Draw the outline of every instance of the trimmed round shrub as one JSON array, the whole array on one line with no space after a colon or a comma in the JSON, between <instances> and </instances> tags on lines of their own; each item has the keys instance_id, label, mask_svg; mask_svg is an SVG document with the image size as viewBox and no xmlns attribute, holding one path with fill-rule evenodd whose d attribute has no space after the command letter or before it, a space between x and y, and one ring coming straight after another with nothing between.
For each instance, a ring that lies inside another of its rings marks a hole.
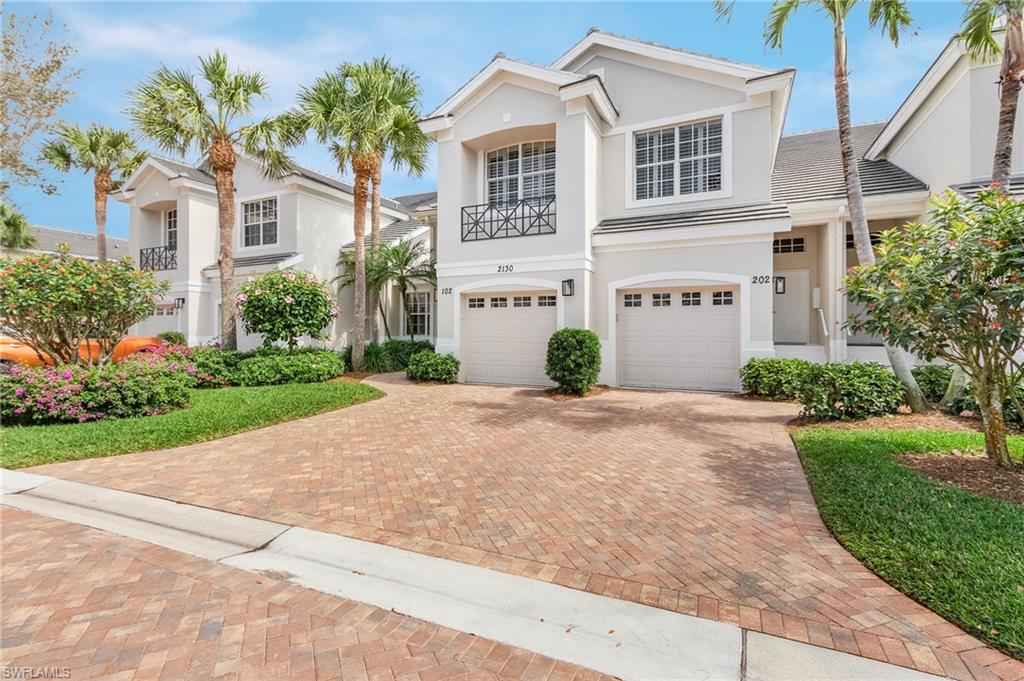
<instances>
[{"instance_id":1,"label":"trimmed round shrub","mask_svg":"<svg viewBox=\"0 0 1024 681\"><path fill-rule=\"evenodd\" d=\"M810 363L802 359L790 358L752 358L739 370L743 392L769 400L798 400L800 388L805 379Z\"/></svg>"},{"instance_id":2,"label":"trimmed round shrub","mask_svg":"<svg viewBox=\"0 0 1024 681\"><path fill-rule=\"evenodd\" d=\"M183 346L187 344L186 336L182 332L174 331L165 331L157 334L156 337L162 340L166 343L173 346Z\"/></svg>"},{"instance_id":3,"label":"trimmed round shrub","mask_svg":"<svg viewBox=\"0 0 1024 681\"><path fill-rule=\"evenodd\" d=\"M803 415L822 420L842 420L863 419L871 416L895 413L904 402L904 388L890 369L877 363L852 362L847 363L813 364L809 366L805 379L799 391L799 398L803 406Z\"/></svg>"},{"instance_id":4,"label":"trimmed round shrub","mask_svg":"<svg viewBox=\"0 0 1024 681\"><path fill-rule=\"evenodd\" d=\"M950 367L943 365L920 365L912 369L912 373L927 400L934 402L940 402L944 396L952 376L952 371Z\"/></svg>"},{"instance_id":5,"label":"trimmed round shrub","mask_svg":"<svg viewBox=\"0 0 1024 681\"><path fill-rule=\"evenodd\" d=\"M188 405L189 388L194 382L192 365L152 354L132 356L120 362L99 367L71 365L36 367L16 365L0 376L0 417L5 425L17 425L59 423L80 423L104 419L137 417L164 413Z\"/></svg>"},{"instance_id":6,"label":"trimmed round shrub","mask_svg":"<svg viewBox=\"0 0 1024 681\"><path fill-rule=\"evenodd\" d=\"M563 328L552 334L548 343L545 370L548 377L558 385L558 390L563 393L579 395L585 394L596 381L600 371L601 361L600 343L598 337L593 331L576 328Z\"/></svg>"},{"instance_id":7,"label":"trimmed round shrub","mask_svg":"<svg viewBox=\"0 0 1024 681\"><path fill-rule=\"evenodd\" d=\"M317 339L326 338L328 326L340 312L327 286L310 272L279 271L275 270L266 273L257 278L249 277L242 286L237 297L237 301L246 333L261 333L266 344L280 341L286 343L289 349L294 349L300 337L307 336Z\"/></svg>"},{"instance_id":8,"label":"trimmed round shrub","mask_svg":"<svg viewBox=\"0 0 1024 681\"><path fill-rule=\"evenodd\" d=\"M265 352L257 353L240 360L234 372L234 383L240 386L259 386L292 383L314 383L328 380L344 373L344 361L336 352L325 350L308 350L310 351L289 353L279 352Z\"/></svg>"},{"instance_id":9,"label":"trimmed round shrub","mask_svg":"<svg viewBox=\"0 0 1024 681\"><path fill-rule=\"evenodd\" d=\"M460 366L460 361L451 354L438 354L432 350L423 350L409 357L406 373L409 380L428 381L434 381L446 383L457 383Z\"/></svg>"}]
</instances>

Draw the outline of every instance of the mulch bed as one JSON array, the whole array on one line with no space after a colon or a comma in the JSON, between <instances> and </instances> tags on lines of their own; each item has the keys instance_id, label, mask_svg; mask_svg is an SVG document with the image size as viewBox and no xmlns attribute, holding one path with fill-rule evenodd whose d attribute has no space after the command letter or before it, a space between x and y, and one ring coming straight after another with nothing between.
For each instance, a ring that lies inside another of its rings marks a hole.
<instances>
[{"instance_id":1,"label":"mulch bed","mask_svg":"<svg viewBox=\"0 0 1024 681\"><path fill-rule=\"evenodd\" d=\"M607 392L611 389L605 385L595 385L590 388L585 395L571 395L558 392L557 388L551 388L546 391L552 400L557 401L569 401L602 394Z\"/></svg>"},{"instance_id":2,"label":"mulch bed","mask_svg":"<svg viewBox=\"0 0 1024 681\"><path fill-rule=\"evenodd\" d=\"M799 417L789 421L791 427L805 427L834 429L905 430L937 430L961 432L983 432L982 420L977 417L957 416L934 410L927 414L902 413L872 417L855 421L820 421Z\"/></svg>"},{"instance_id":3,"label":"mulch bed","mask_svg":"<svg viewBox=\"0 0 1024 681\"><path fill-rule=\"evenodd\" d=\"M954 453L902 455L898 457L903 464L931 479L955 485L976 494L1002 500L1019 505L1024 505L1024 465L1018 464L1009 469L998 467L983 454L959 452Z\"/></svg>"}]
</instances>

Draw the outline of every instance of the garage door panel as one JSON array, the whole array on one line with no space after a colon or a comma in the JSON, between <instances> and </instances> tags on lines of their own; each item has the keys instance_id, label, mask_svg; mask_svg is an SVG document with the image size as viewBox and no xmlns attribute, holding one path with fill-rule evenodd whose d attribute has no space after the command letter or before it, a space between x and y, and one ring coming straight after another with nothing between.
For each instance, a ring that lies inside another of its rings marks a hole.
<instances>
[{"instance_id":1,"label":"garage door panel","mask_svg":"<svg viewBox=\"0 0 1024 681\"><path fill-rule=\"evenodd\" d=\"M556 307L538 305L538 292L502 292L464 296L460 304L461 359L466 380L470 382L534 385L551 385L544 372L547 342L557 325ZM529 307L514 307L514 296L527 296L531 299ZM506 298L507 307L491 307L491 298ZM470 300L481 300L484 307L470 307ZM554 292L543 292L544 296Z\"/></svg>"}]
</instances>

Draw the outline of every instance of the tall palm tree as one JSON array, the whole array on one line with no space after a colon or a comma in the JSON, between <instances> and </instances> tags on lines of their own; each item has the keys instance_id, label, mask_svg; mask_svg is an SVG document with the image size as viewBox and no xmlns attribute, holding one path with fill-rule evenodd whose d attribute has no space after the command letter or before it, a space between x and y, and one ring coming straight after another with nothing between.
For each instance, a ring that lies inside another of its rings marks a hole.
<instances>
[{"instance_id":1,"label":"tall palm tree","mask_svg":"<svg viewBox=\"0 0 1024 681\"><path fill-rule=\"evenodd\" d=\"M1024 0L968 0L965 4L960 36L969 55L975 58L987 60L1003 54L999 75L1000 104L992 172L992 181L1007 187L1010 178L1014 131L1022 78L1024 74L1024 33L1022 29L1022 16L1024 12ZM992 32L1005 20L1005 32L1001 49Z\"/></svg>"},{"instance_id":2,"label":"tall palm tree","mask_svg":"<svg viewBox=\"0 0 1024 681\"><path fill-rule=\"evenodd\" d=\"M36 239L33 234L27 218L16 208L5 201L0 200L0 246L7 251L16 251L31 248L36 245Z\"/></svg>"},{"instance_id":3,"label":"tall palm tree","mask_svg":"<svg viewBox=\"0 0 1024 681\"><path fill-rule=\"evenodd\" d=\"M286 174L293 166L285 149L302 140L285 117L270 117L249 123L240 122L251 113L255 98L265 98L269 83L259 72L229 71L227 56L218 50L211 56L200 59L200 73L204 88L189 70L173 70L163 66L128 94L132 103L128 113L140 131L166 151L183 157L194 147L205 155L206 162L214 174L218 203L219 258L221 298L221 341L224 348L234 349L237 345L233 244L235 218L234 173L239 150L259 165L267 177L276 179Z\"/></svg>"},{"instance_id":4,"label":"tall palm tree","mask_svg":"<svg viewBox=\"0 0 1024 681\"><path fill-rule=\"evenodd\" d=\"M92 123L85 131L77 126L62 124L55 135L44 143L41 152L42 158L59 171L66 172L77 167L86 173L93 172L93 177L98 260L107 261L107 246L105 232L108 198L110 193L120 187L123 181L130 176L145 158L146 154L138 149L130 133Z\"/></svg>"},{"instance_id":5,"label":"tall palm tree","mask_svg":"<svg viewBox=\"0 0 1024 681\"><path fill-rule=\"evenodd\" d=\"M389 158L395 170L405 169L413 176L420 176L426 168L427 152L431 140L418 127L419 103L422 91L416 76L410 69L393 65L387 58L380 57L360 64L347 64L342 67L342 76L345 81L349 105L365 121L376 128L370 136L374 145L375 165L371 177L371 249L380 246L381 175L384 162ZM376 314L371 318L371 334L375 342L378 335Z\"/></svg>"},{"instance_id":6,"label":"tall palm tree","mask_svg":"<svg viewBox=\"0 0 1024 681\"><path fill-rule=\"evenodd\" d=\"M773 0L764 28L763 36L766 46L782 50L784 31L790 18L801 5L813 5L831 19L834 66L834 86L842 164L844 173L847 199L855 246L861 264L872 264L875 258L871 243L858 164L853 152L848 74L846 24L848 16L860 0ZM880 26L884 34L894 45L898 45L901 33L911 25L911 16L905 0L865 0L868 5L868 21L871 27ZM928 403L912 374L906 358L899 348L885 343L887 355L894 372L906 389L908 402L913 410L920 413L928 411ZM719 19L729 20L736 0L714 0L713 5Z\"/></svg>"}]
</instances>

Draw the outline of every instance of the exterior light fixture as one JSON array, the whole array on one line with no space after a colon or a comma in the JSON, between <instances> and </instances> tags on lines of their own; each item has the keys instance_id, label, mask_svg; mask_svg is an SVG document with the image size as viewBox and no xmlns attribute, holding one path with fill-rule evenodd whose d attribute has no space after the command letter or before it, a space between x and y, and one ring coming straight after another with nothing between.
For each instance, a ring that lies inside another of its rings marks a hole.
<instances>
[{"instance_id":1,"label":"exterior light fixture","mask_svg":"<svg viewBox=\"0 0 1024 681\"><path fill-rule=\"evenodd\" d=\"M174 305L175 309L183 309L185 305L186 300L184 297L180 297L174 299Z\"/></svg>"},{"instance_id":2,"label":"exterior light fixture","mask_svg":"<svg viewBox=\"0 0 1024 681\"><path fill-rule=\"evenodd\" d=\"M574 295L574 279L566 279L561 282L561 288L562 296L566 297Z\"/></svg>"},{"instance_id":3,"label":"exterior light fixture","mask_svg":"<svg viewBox=\"0 0 1024 681\"><path fill-rule=\"evenodd\" d=\"M783 276L776 276L774 279L774 288L776 294L786 294L786 278Z\"/></svg>"}]
</instances>

